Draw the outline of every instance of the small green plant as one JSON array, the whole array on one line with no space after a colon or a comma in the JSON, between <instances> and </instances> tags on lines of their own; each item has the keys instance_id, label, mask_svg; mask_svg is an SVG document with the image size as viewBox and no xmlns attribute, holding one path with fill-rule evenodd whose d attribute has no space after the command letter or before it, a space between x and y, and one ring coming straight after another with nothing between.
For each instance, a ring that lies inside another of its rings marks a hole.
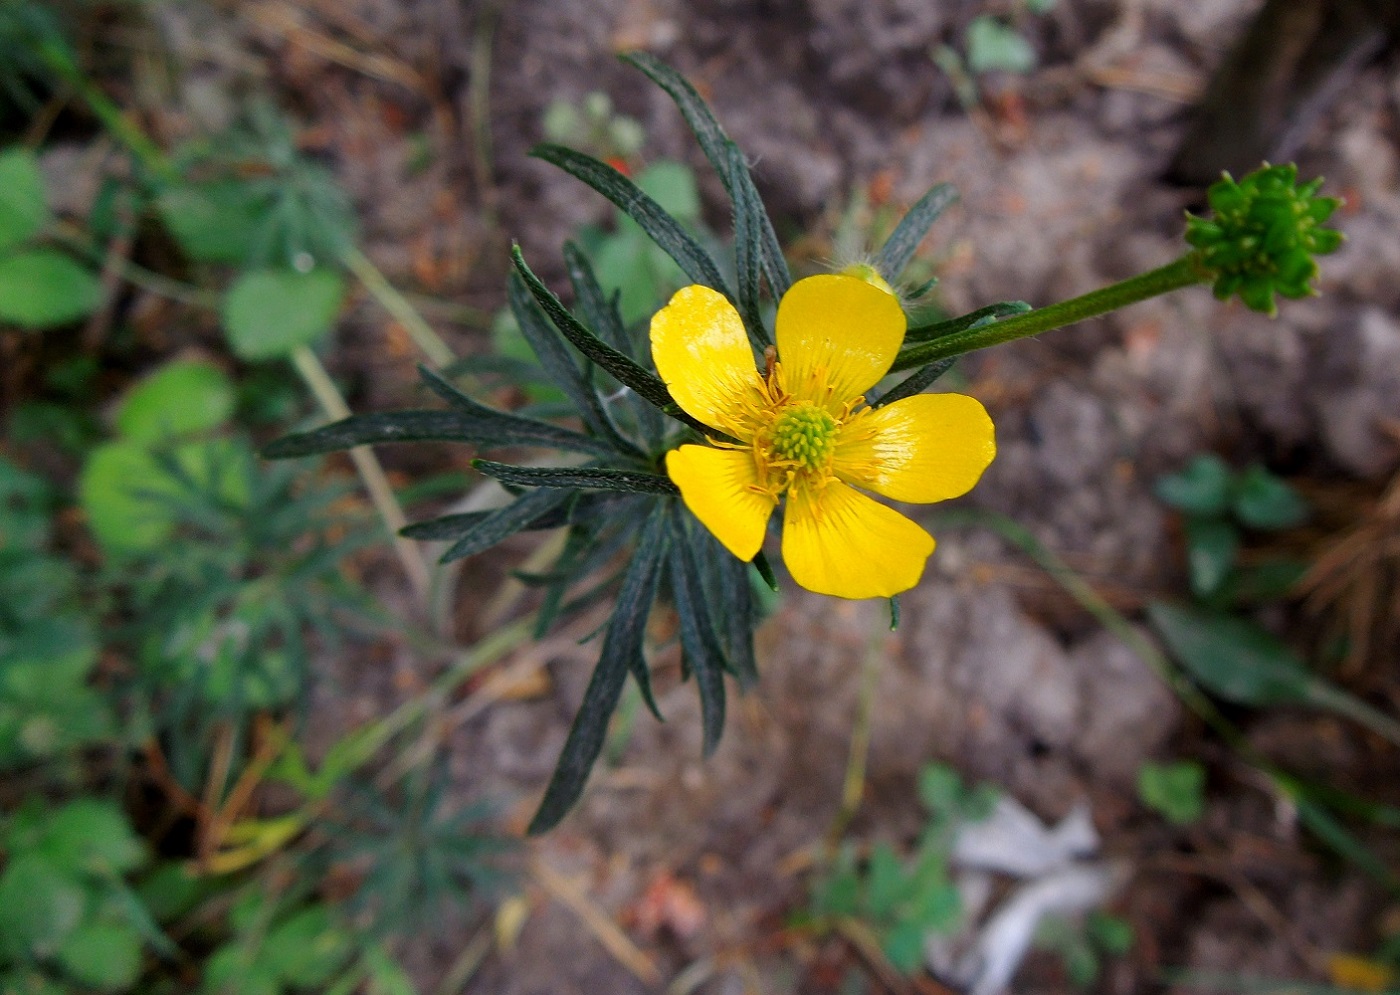
<instances>
[{"instance_id":1,"label":"small green plant","mask_svg":"<svg viewBox=\"0 0 1400 995\"><path fill-rule=\"evenodd\" d=\"M62 249L50 245L44 235L53 222L42 175L34 154L25 149L12 148L0 151L0 325L10 325L32 331L68 324L92 313L103 303L104 293L100 280L89 268Z\"/></svg>"},{"instance_id":2,"label":"small green plant","mask_svg":"<svg viewBox=\"0 0 1400 995\"><path fill-rule=\"evenodd\" d=\"M1195 681L1211 693L1234 703L1256 706L1305 704L1343 714L1393 742L1400 743L1400 723L1312 671L1296 652L1247 614L1253 607L1282 598L1302 574L1307 565L1283 558L1243 566L1240 553L1245 536L1284 530L1301 524L1307 517L1307 505L1290 486L1257 464L1237 473L1215 455L1203 454L1180 472L1161 478L1155 488L1160 499L1183 514L1190 583L1195 602L1182 605L1157 600L1149 605L1148 619L1171 653Z\"/></svg>"},{"instance_id":3,"label":"small green plant","mask_svg":"<svg viewBox=\"0 0 1400 995\"><path fill-rule=\"evenodd\" d=\"M1039 63L1037 54L1016 25L990 15L980 15L969 23L964 34L961 55L957 48L946 44L936 46L930 53L934 63L950 77L959 100L964 107L976 106L980 98L977 78L993 71L1022 75L1032 72ZM1046 13L1054 6L1055 0L1023 0L1016 13L1018 20L1028 15L1038 16Z\"/></svg>"},{"instance_id":4,"label":"small green plant","mask_svg":"<svg viewBox=\"0 0 1400 995\"><path fill-rule=\"evenodd\" d=\"M1059 957L1072 984L1078 988L1087 989L1098 979L1104 959L1123 956L1131 950L1134 940L1134 932L1130 923L1118 917L1095 910L1080 922L1058 917L1042 919L1035 938L1037 946L1053 953Z\"/></svg>"},{"instance_id":5,"label":"small green plant","mask_svg":"<svg viewBox=\"0 0 1400 995\"><path fill-rule=\"evenodd\" d=\"M1202 765L1193 761L1180 761L1166 764L1147 762L1139 769L1137 782L1139 799L1149 808L1159 813L1174 825L1188 825L1199 820L1205 812L1206 771Z\"/></svg>"},{"instance_id":6,"label":"small green plant","mask_svg":"<svg viewBox=\"0 0 1400 995\"><path fill-rule=\"evenodd\" d=\"M998 795L989 785L966 786L953 769L937 764L926 766L919 777L918 796L928 818L912 853L902 857L891 844L882 841L873 845L862 862L854 845L845 841L813 886L809 910L803 921L819 929L840 928L843 921L859 921L876 937L886 957L900 970L911 974L921 962L926 936L951 930L959 924L963 915L959 891L949 876L948 860L958 827L989 817Z\"/></svg>"}]
</instances>

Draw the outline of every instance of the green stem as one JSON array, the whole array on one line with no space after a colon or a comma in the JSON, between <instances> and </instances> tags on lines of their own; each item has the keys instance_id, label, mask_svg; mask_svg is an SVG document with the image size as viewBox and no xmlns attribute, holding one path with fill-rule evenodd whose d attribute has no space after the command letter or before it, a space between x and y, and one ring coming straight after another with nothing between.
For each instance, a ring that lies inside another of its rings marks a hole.
<instances>
[{"instance_id":1,"label":"green stem","mask_svg":"<svg viewBox=\"0 0 1400 995\"><path fill-rule=\"evenodd\" d=\"M379 303L406 331L434 367L443 367L453 362L456 357L452 351L405 297L395 288L360 250L352 246L341 253L341 260Z\"/></svg>"},{"instance_id":2,"label":"green stem","mask_svg":"<svg viewBox=\"0 0 1400 995\"><path fill-rule=\"evenodd\" d=\"M375 508L391 535L396 552L420 601L426 604L431 586L431 574L418 545L398 534L408 521L379 462L369 447L361 446L350 449L349 454L369 494ZM328 417L339 420L350 416L349 408L322 364L308 346L300 346L291 355L293 364Z\"/></svg>"},{"instance_id":3,"label":"green stem","mask_svg":"<svg viewBox=\"0 0 1400 995\"><path fill-rule=\"evenodd\" d=\"M951 334L905 351L896 360L890 372L916 368L943 359L1045 332L1090 318L1175 290L1211 280L1211 276L1200 267L1194 253L1188 253L1170 264L1077 297L985 326Z\"/></svg>"}]
</instances>

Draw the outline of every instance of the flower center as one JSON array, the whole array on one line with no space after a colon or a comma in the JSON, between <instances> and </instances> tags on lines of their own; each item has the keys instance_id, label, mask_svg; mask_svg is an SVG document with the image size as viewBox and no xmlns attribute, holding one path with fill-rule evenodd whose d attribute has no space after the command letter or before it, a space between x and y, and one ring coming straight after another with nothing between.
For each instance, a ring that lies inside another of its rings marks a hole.
<instances>
[{"instance_id":1,"label":"flower center","mask_svg":"<svg viewBox=\"0 0 1400 995\"><path fill-rule=\"evenodd\" d=\"M809 403L805 403L793 407L781 414L774 424L771 437L771 450L777 457L803 468L816 469L824 467L834 448L838 427L837 422L827 410Z\"/></svg>"}]
</instances>

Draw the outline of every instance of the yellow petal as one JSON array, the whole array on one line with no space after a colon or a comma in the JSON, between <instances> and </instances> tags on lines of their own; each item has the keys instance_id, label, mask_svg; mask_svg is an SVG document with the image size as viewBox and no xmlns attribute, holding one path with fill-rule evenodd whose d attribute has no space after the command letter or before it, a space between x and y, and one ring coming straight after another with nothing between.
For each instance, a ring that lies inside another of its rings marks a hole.
<instances>
[{"instance_id":1,"label":"yellow petal","mask_svg":"<svg viewBox=\"0 0 1400 995\"><path fill-rule=\"evenodd\" d=\"M969 492L996 454L994 424L982 404L971 396L943 393L913 395L881 408L860 412L841 426L833 459L833 470L843 480L899 501L923 503L945 500Z\"/></svg>"},{"instance_id":2,"label":"yellow petal","mask_svg":"<svg viewBox=\"0 0 1400 995\"><path fill-rule=\"evenodd\" d=\"M760 549L776 499L751 488L759 483L753 454L746 450L721 449L696 445L685 445L667 454L666 465L669 476L678 487L686 507L740 560L751 561Z\"/></svg>"},{"instance_id":3,"label":"yellow petal","mask_svg":"<svg viewBox=\"0 0 1400 995\"><path fill-rule=\"evenodd\" d=\"M933 538L913 521L837 480L830 480L825 486L811 490L799 485L789 491L782 543L783 558L795 582L814 592L852 599L892 596L915 586L935 545Z\"/></svg>"},{"instance_id":4,"label":"yellow petal","mask_svg":"<svg viewBox=\"0 0 1400 995\"><path fill-rule=\"evenodd\" d=\"M746 441L753 433L745 428L745 415L757 405L761 381L740 315L721 293L699 284L680 289L652 319L650 327L652 354L660 376L681 408L699 421Z\"/></svg>"},{"instance_id":5,"label":"yellow petal","mask_svg":"<svg viewBox=\"0 0 1400 995\"><path fill-rule=\"evenodd\" d=\"M851 276L835 274L809 277L794 284L780 301L776 319L777 355L783 366L785 387L798 398L836 407L863 394L887 373L903 340L907 321L897 298L863 280Z\"/></svg>"}]
</instances>

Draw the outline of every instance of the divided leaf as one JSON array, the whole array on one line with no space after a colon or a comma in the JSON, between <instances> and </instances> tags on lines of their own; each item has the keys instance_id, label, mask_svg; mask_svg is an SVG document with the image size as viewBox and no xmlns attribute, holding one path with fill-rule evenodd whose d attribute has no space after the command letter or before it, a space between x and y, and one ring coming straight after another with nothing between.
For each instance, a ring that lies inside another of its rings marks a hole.
<instances>
[{"instance_id":1,"label":"divided leaf","mask_svg":"<svg viewBox=\"0 0 1400 995\"><path fill-rule=\"evenodd\" d=\"M894 283L902 272L932 225L949 205L957 200L958 194L950 184L940 183L933 187L905 214L879 251L874 262L875 267L888 282Z\"/></svg>"},{"instance_id":2,"label":"divided leaf","mask_svg":"<svg viewBox=\"0 0 1400 995\"><path fill-rule=\"evenodd\" d=\"M646 623L651 611L666 550L666 503L658 503L642 530L638 546L618 593L615 611L608 626L600 657L543 799L527 830L534 835L555 827L580 797L588 776L603 747L608 723L618 704L628 673L646 666L643 650Z\"/></svg>"}]
</instances>

